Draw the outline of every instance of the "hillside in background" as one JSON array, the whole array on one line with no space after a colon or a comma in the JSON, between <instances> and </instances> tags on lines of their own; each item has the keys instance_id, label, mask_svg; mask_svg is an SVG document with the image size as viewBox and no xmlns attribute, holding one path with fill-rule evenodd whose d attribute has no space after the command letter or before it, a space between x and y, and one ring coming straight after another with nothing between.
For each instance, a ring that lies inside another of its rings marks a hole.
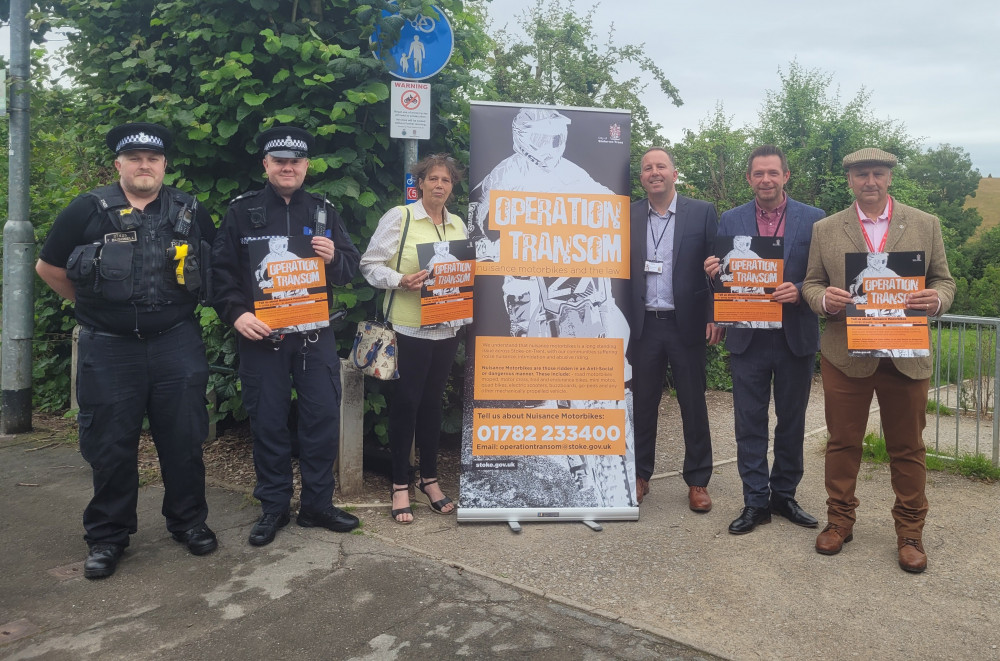
<instances>
[{"instance_id":1,"label":"hillside in background","mask_svg":"<svg viewBox=\"0 0 1000 661\"><path fill-rule=\"evenodd\" d=\"M984 220L974 236L979 236L984 232L1000 224L1000 178L982 178L975 197L969 197L966 201L965 208L976 208Z\"/></svg>"}]
</instances>

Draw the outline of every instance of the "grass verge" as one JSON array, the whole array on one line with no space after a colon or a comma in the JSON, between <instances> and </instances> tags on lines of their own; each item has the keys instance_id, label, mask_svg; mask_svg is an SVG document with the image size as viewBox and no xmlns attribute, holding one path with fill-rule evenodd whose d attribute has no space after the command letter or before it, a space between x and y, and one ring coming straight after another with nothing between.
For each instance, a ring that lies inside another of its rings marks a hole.
<instances>
[{"instance_id":1,"label":"grass verge","mask_svg":"<svg viewBox=\"0 0 1000 661\"><path fill-rule=\"evenodd\" d=\"M926 463L928 470L946 472L984 481L991 482L1000 480L1000 468L994 466L989 458L983 455L977 455L966 453L958 455L938 455L928 453L926 457ZM870 431L864 438L862 460L871 463L884 464L889 462L889 457L884 438L879 434Z\"/></svg>"}]
</instances>

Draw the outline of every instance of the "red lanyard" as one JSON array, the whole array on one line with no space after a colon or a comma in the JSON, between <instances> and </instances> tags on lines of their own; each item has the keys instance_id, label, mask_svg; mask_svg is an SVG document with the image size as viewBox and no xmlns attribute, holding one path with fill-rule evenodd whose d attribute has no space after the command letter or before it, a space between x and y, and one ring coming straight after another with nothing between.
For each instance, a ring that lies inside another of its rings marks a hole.
<instances>
[{"instance_id":1,"label":"red lanyard","mask_svg":"<svg viewBox=\"0 0 1000 661\"><path fill-rule=\"evenodd\" d=\"M855 206L858 214L860 227L865 239L869 252L876 252L880 253L884 251L889 232L888 225L879 245L878 250L875 249L874 245L865 228L861 211L859 206ZM888 195L887 210L888 223L891 224L893 209L893 199ZM874 220L877 222L877 218Z\"/></svg>"}]
</instances>

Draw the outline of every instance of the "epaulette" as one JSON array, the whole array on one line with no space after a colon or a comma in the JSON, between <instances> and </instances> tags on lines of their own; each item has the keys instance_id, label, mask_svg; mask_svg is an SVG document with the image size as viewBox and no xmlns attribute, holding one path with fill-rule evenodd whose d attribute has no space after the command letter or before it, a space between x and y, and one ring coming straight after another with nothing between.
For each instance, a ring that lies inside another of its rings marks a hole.
<instances>
[{"instance_id":1,"label":"epaulette","mask_svg":"<svg viewBox=\"0 0 1000 661\"><path fill-rule=\"evenodd\" d=\"M237 197L231 200L229 204L231 205L243 199L254 197L262 193L263 189L258 190L250 191L245 192Z\"/></svg>"},{"instance_id":2,"label":"epaulette","mask_svg":"<svg viewBox=\"0 0 1000 661\"><path fill-rule=\"evenodd\" d=\"M307 194L311 196L315 200L319 202L325 203L326 205L333 206L331 202L324 195L320 193L316 193L307 191Z\"/></svg>"}]
</instances>

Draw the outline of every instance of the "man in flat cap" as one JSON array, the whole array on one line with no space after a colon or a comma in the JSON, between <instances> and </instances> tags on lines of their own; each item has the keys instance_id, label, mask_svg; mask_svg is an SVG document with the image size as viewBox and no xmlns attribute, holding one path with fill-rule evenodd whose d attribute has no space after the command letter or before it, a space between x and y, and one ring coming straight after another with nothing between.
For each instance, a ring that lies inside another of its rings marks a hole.
<instances>
[{"instance_id":1,"label":"man in flat cap","mask_svg":"<svg viewBox=\"0 0 1000 661\"><path fill-rule=\"evenodd\" d=\"M205 396L209 371L199 326L193 314L198 303L207 301L205 261L216 232L210 217L192 196L162 184L172 135L158 124L134 123L114 127L106 136L106 145L115 153L119 182L77 196L57 217L41 251L35 270L54 291L72 302L80 330L77 379L80 452L93 469L94 494L83 516L89 552L83 568L86 578L102 578L113 574L133 532L137 531L138 443L144 415L148 419L164 482L162 512L172 537L198 556L217 549L216 535L208 528L202 444L209 430Z\"/></svg>"},{"instance_id":2,"label":"man in flat cap","mask_svg":"<svg viewBox=\"0 0 1000 661\"><path fill-rule=\"evenodd\" d=\"M829 439L826 450L826 477L828 524L816 540L816 552L833 556L852 540L858 502L855 493L869 408L873 394L879 399L882 429L890 456L891 482L896 497L892 512L895 523L899 566L907 572L920 573L928 563L922 543L922 531L928 507L925 491L926 470L923 438L928 388L933 367L930 356L902 357L854 357L848 353L845 308L853 299L847 288L845 253L924 251L926 288L906 295L905 307L935 316L947 312L956 291L946 258L939 219L895 201L888 193L897 157L878 148L865 148L843 158L849 185L856 199L850 207L815 224L802 295L816 313L827 318L821 338L821 365Z\"/></svg>"},{"instance_id":3,"label":"man in flat cap","mask_svg":"<svg viewBox=\"0 0 1000 661\"><path fill-rule=\"evenodd\" d=\"M292 442L288 426L292 385L297 392L299 461L302 487L297 523L305 527L323 527L336 532L348 532L359 525L358 518L332 505L334 486L333 466L339 445L340 364L333 330L325 322L322 327L295 325L290 329L275 329L254 314L254 292L259 290L261 258L251 260L251 253L266 252L273 238L281 238L286 250L289 238L308 236L312 250L324 262L326 286L350 283L358 268L360 255L352 242L336 209L321 195L303 190L313 137L301 128L285 126L268 129L258 136L267 183L263 189L245 193L231 202L212 251L216 308L221 319L234 327L238 334L243 403L251 419L257 484L253 495L261 502L262 514L249 533L249 544L260 547L273 541L278 530L290 521L289 508L293 490Z\"/></svg>"}]
</instances>

